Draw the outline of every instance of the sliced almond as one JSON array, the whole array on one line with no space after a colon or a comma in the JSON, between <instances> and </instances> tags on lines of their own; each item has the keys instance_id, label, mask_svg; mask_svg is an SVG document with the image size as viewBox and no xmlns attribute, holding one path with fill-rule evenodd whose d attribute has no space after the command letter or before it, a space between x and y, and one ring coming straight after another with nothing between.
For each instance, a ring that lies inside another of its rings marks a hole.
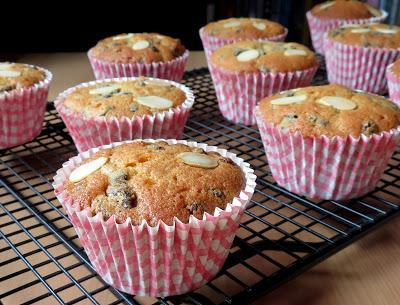
<instances>
[{"instance_id":1,"label":"sliced almond","mask_svg":"<svg viewBox=\"0 0 400 305\"><path fill-rule=\"evenodd\" d=\"M159 80L146 80L145 83L149 85L161 86L166 87L171 86L171 84L165 81Z\"/></svg>"},{"instance_id":2,"label":"sliced almond","mask_svg":"<svg viewBox=\"0 0 400 305\"><path fill-rule=\"evenodd\" d=\"M319 8L321 10L325 9L333 5L335 3L332 1L328 1L328 2L321 4Z\"/></svg>"},{"instance_id":3,"label":"sliced almond","mask_svg":"<svg viewBox=\"0 0 400 305\"><path fill-rule=\"evenodd\" d=\"M373 15L376 16L380 16L381 14L381 12L377 9L373 7L368 5L368 7L367 7L369 12Z\"/></svg>"},{"instance_id":4,"label":"sliced almond","mask_svg":"<svg viewBox=\"0 0 400 305\"><path fill-rule=\"evenodd\" d=\"M172 101L162 97L156 96L138 96L137 98L137 102L143 105L151 108L160 109L165 109L169 108L173 106L173 102Z\"/></svg>"},{"instance_id":5,"label":"sliced almond","mask_svg":"<svg viewBox=\"0 0 400 305\"><path fill-rule=\"evenodd\" d=\"M180 158L185 164L196 167L207 168L214 168L218 166L218 161L204 154L193 152L186 152L178 154L178 158Z\"/></svg>"},{"instance_id":6,"label":"sliced almond","mask_svg":"<svg viewBox=\"0 0 400 305\"><path fill-rule=\"evenodd\" d=\"M300 49L288 49L284 51L284 55L287 56L306 56L307 54L308 53L304 50Z\"/></svg>"},{"instance_id":7,"label":"sliced almond","mask_svg":"<svg viewBox=\"0 0 400 305\"><path fill-rule=\"evenodd\" d=\"M342 27L340 28L346 28L359 27L359 24L345 24L340 26Z\"/></svg>"},{"instance_id":8,"label":"sliced almond","mask_svg":"<svg viewBox=\"0 0 400 305\"><path fill-rule=\"evenodd\" d=\"M128 39L134 36L133 35L132 33L128 33L130 34L116 36L111 39L116 40Z\"/></svg>"},{"instance_id":9,"label":"sliced almond","mask_svg":"<svg viewBox=\"0 0 400 305\"><path fill-rule=\"evenodd\" d=\"M89 94L95 95L100 94L109 94L120 88L118 85L114 84L114 85L105 86L96 88L89 91Z\"/></svg>"},{"instance_id":10,"label":"sliced almond","mask_svg":"<svg viewBox=\"0 0 400 305\"><path fill-rule=\"evenodd\" d=\"M104 157L99 158L84 164L73 170L69 177L69 181L73 182L74 183L79 182L99 169L108 161L108 158Z\"/></svg>"},{"instance_id":11,"label":"sliced almond","mask_svg":"<svg viewBox=\"0 0 400 305\"><path fill-rule=\"evenodd\" d=\"M266 28L266 24L261 22L254 22L252 23L254 27L260 30L265 30Z\"/></svg>"},{"instance_id":12,"label":"sliced almond","mask_svg":"<svg viewBox=\"0 0 400 305\"><path fill-rule=\"evenodd\" d=\"M287 105L291 104L300 103L306 100L307 96L308 95L294 95L296 96L284 97L279 98L272 100L271 99L271 104L274 105Z\"/></svg>"},{"instance_id":13,"label":"sliced almond","mask_svg":"<svg viewBox=\"0 0 400 305\"><path fill-rule=\"evenodd\" d=\"M376 28L375 31L380 33L387 34L395 34L399 31L396 29L380 28Z\"/></svg>"},{"instance_id":14,"label":"sliced almond","mask_svg":"<svg viewBox=\"0 0 400 305\"><path fill-rule=\"evenodd\" d=\"M258 50L252 49L242 52L236 56L237 60L243 62L249 61L258 58L260 54Z\"/></svg>"},{"instance_id":15,"label":"sliced almond","mask_svg":"<svg viewBox=\"0 0 400 305\"><path fill-rule=\"evenodd\" d=\"M356 108L357 104L351 100L350 100L346 98L334 96L326 96L321 98L317 101L317 102L324 105L333 107L339 110L351 110Z\"/></svg>"},{"instance_id":16,"label":"sliced almond","mask_svg":"<svg viewBox=\"0 0 400 305\"><path fill-rule=\"evenodd\" d=\"M22 72L18 71L4 70L0 70L0 77L18 77L22 74L20 73Z\"/></svg>"},{"instance_id":17,"label":"sliced almond","mask_svg":"<svg viewBox=\"0 0 400 305\"><path fill-rule=\"evenodd\" d=\"M137 42L133 44L132 49L136 50L140 50L148 48L150 45L150 43L146 40L141 40L137 41Z\"/></svg>"},{"instance_id":18,"label":"sliced almond","mask_svg":"<svg viewBox=\"0 0 400 305\"><path fill-rule=\"evenodd\" d=\"M0 70L7 70L13 66L13 64L11 63L0 63Z\"/></svg>"},{"instance_id":19,"label":"sliced almond","mask_svg":"<svg viewBox=\"0 0 400 305\"><path fill-rule=\"evenodd\" d=\"M367 33L371 31L369 28L354 28L356 29L352 29L351 32L354 33Z\"/></svg>"},{"instance_id":20,"label":"sliced almond","mask_svg":"<svg viewBox=\"0 0 400 305\"><path fill-rule=\"evenodd\" d=\"M240 26L241 23L238 21L232 21L224 23L223 27L226 28L235 27Z\"/></svg>"}]
</instances>

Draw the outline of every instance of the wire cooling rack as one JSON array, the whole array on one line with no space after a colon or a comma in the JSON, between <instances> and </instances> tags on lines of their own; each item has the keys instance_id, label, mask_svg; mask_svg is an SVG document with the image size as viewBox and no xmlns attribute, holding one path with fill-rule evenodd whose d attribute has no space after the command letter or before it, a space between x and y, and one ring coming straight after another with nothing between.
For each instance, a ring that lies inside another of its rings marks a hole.
<instances>
[{"instance_id":1,"label":"wire cooling rack","mask_svg":"<svg viewBox=\"0 0 400 305\"><path fill-rule=\"evenodd\" d=\"M316 201L292 194L275 183L269 171L259 133L256 128L231 124L220 115L212 83L207 69L200 69L186 73L184 83L193 89L197 99L185 132L184 138L219 146L230 150L251 163L256 170L258 186L250 206L246 212L223 270L209 283L196 291L180 296L156 299L130 296L116 290L106 284L97 276L86 255L69 220L54 195L51 182L56 170L69 158L78 153L54 108L49 103L45 127L40 136L30 143L0 152L0 300L5 304L78 304L248 304L336 252L384 222L398 214L400 202L400 151L394 155L376 189L362 198L348 202L326 201ZM326 83L326 73L320 68L314 82L320 84Z\"/></svg>"}]
</instances>

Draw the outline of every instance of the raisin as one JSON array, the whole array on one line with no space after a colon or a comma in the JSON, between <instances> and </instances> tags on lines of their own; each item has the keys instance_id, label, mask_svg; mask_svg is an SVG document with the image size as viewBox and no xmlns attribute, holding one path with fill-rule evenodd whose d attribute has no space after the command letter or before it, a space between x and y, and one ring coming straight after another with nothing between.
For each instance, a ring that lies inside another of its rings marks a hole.
<instances>
[{"instance_id":1,"label":"raisin","mask_svg":"<svg viewBox=\"0 0 400 305\"><path fill-rule=\"evenodd\" d=\"M372 134L380 132L378 126L373 122L369 121L362 124L362 133L368 136Z\"/></svg>"},{"instance_id":2,"label":"raisin","mask_svg":"<svg viewBox=\"0 0 400 305\"><path fill-rule=\"evenodd\" d=\"M194 201L193 203L187 204L185 208L189 211L190 214L192 214L196 212L203 212L204 210L204 203L202 202L198 202Z\"/></svg>"},{"instance_id":3,"label":"raisin","mask_svg":"<svg viewBox=\"0 0 400 305\"><path fill-rule=\"evenodd\" d=\"M212 189L212 193L214 197L221 198L221 199L225 197L224 193L220 190L218 189Z\"/></svg>"},{"instance_id":4,"label":"raisin","mask_svg":"<svg viewBox=\"0 0 400 305\"><path fill-rule=\"evenodd\" d=\"M319 125L325 127L329 124L329 121L323 118L317 117L316 115L310 114L308 117L309 121L313 124L315 125Z\"/></svg>"}]
</instances>

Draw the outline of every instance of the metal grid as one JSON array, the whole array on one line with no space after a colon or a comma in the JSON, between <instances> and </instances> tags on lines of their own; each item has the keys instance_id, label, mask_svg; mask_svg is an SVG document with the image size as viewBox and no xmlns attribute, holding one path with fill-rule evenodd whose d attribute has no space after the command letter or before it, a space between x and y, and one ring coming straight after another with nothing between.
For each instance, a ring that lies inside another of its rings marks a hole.
<instances>
[{"instance_id":1,"label":"metal grid","mask_svg":"<svg viewBox=\"0 0 400 305\"><path fill-rule=\"evenodd\" d=\"M12 149L0 151L0 300L5 304L51 304L59 302L65 304L178 304L244 304L249 303L336 252L398 213L400 202L400 151L396 152L375 191L359 199L348 202L326 201L316 201L295 195L278 186L271 177L258 131L253 127L232 124L223 119L219 112L211 80L206 68L186 73L184 83L193 89L197 99L185 132L184 138L219 146L230 150L251 163L256 170L258 186L250 206L247 210L224 268L211 282L196 291L183 296L156 299L130 296L120 292L107 285L96 275L83 249L71 224L54 195L51 182L56 170L69 158L77 153L69 135L53 107L49 104L44 131L32 142ZM315 82L320 85L325 82L325 70L319 70Z\"/></svg>"}]
</instances>

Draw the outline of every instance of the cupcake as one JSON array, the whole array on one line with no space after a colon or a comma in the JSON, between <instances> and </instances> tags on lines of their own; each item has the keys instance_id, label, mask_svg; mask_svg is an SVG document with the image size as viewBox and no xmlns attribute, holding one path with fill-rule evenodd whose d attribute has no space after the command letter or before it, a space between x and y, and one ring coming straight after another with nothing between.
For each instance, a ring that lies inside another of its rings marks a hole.
<instances>
[{"instance_id":1,"label":"cupcake","mask_svg":"<svg viewBox=\"0 0 400 305\"><path fill-rule=\"evenodd\" d=\"M278 23L270 21L266 19L250 18L230 18L210 23L200 29L200 35L207 59L210 57L212 52L225 45L244 40L282 41L284 41L288 32L287 29Z\"/></svg>"},{"instance_id":2,"label":"cupcake","mask_svg":"<svg viewBox=\"0 0 400 305\"><path fill-rule=\"evenodd\" d=\"M167 36L154 33L130 33L109 37L98 42L97 45L89 50L88 55L95 77L99 80L107 78L145 76L172 80L178 82L182 79L189 52L181 43L179 39L175 39Z\"/></svg>"},{"instance_id":3,"label":"cupcake","mask_svg":"<svg viewBox=\"0 0 400 305\"><path fill-rule=\"evenodd\" d=\"M244 210L254 191L256 178L248 163L223 149L193 142L170 140L147 140L112 144L84 152L66 162L54 178L53 184L57 197L67 213L93 266L106 283L126 293L138 295L163 296L182 294L199 287L215 276L222 266L227 256Z\"/></svg>"},{"instance_id":4,"label":"cupcake","mask_svg":"<svg viewBox=\"0 0 400 305\"><path fill-rule=\"evenodd\" d=\"M386 76L388 84L389 94L391 100L396 103L400 106L400 59L397 60L397 61L387 67Z\"/></svg>"},{"instance_id":5,"label":"cupcake","mask_svg":"<svg viewBox=\"0 0 400 305\"><path fill-rule=\"evenodd\" d=\"M308 87L287 91L264 99L258 104L256 112L257 120L272 175L279 185L297 194L319 199L341 200L359 197L371 191L375 188L400 140L400 109L393 103L379 96L357 91L338 85L327 85L325 86Z\"/></svg>"},{"instance_id":6,"label":"cupcake","mask_svg":"<svg viewBox=\"0 0 400 305\"><path fill-rule=\"evenodd\" d=\"M45 69L25 64L2 62L0 66L0 149L4 149L26 143L38 136L42 130L47 101L49 86L53 75Z\"/></svg>"},{"instance_id":7,"label":"cupcake","mask_svg":"<svg viewBox=\"0 0 400 305\"><path fill-rule=\"evenodd\" d=\"M114 142L141 138L180 138L194 101L194 97L190 89L175 82L159 79L139 77L140 78L122 78L88 82L69 89L60 94L54 102L56 108L67 127L78 150L84 151L90 148Z\"/></svg>"},{"instance_id":8,"label":"cupcake","mask_svg":"<svg viewBox=\"0 0 400 305\"><path fill-rule=\"evenodd\" d=\"M395 61L400 55L400 27L383 24L365 24L363 25L345 26L328 31L324 38L327 71L329 82L344 85L354 89L358 89L379 94L386 94L388 89L385 74L387 66Z\"/></svg>"},{"instance_id":9,"label":"cupcake","mask_svg":"<svg viewBox=\"0 0 400 305\"><path fill-rule=\"evenodd\" d=\"M352 0L348 1L328 1L317 5L308 11L306 15L311 35L312 43L315 51L322 54L324 53L323 46L323 36L326 31L348 24L361 24L379 22L385 20L387 14L385 11L379 10L368 4L359 1Z\"/></svg>"},{"instance_id":10,"label":"cupcake","mask_svg":"<svg viewBox=\"0 0 400 305\"><path fill-rule=\"evenodd\" d=\"M241 41L220 48L212 53L209 65L217 96L220 110L224 117L233 122L251 125L255 124L254 110L257 102L266 96L274 94L280 91L309 85L318 67L318 63L315 54L304 46L296 43L269 42L257 41Z\"/></svg>"}]
</instances>

